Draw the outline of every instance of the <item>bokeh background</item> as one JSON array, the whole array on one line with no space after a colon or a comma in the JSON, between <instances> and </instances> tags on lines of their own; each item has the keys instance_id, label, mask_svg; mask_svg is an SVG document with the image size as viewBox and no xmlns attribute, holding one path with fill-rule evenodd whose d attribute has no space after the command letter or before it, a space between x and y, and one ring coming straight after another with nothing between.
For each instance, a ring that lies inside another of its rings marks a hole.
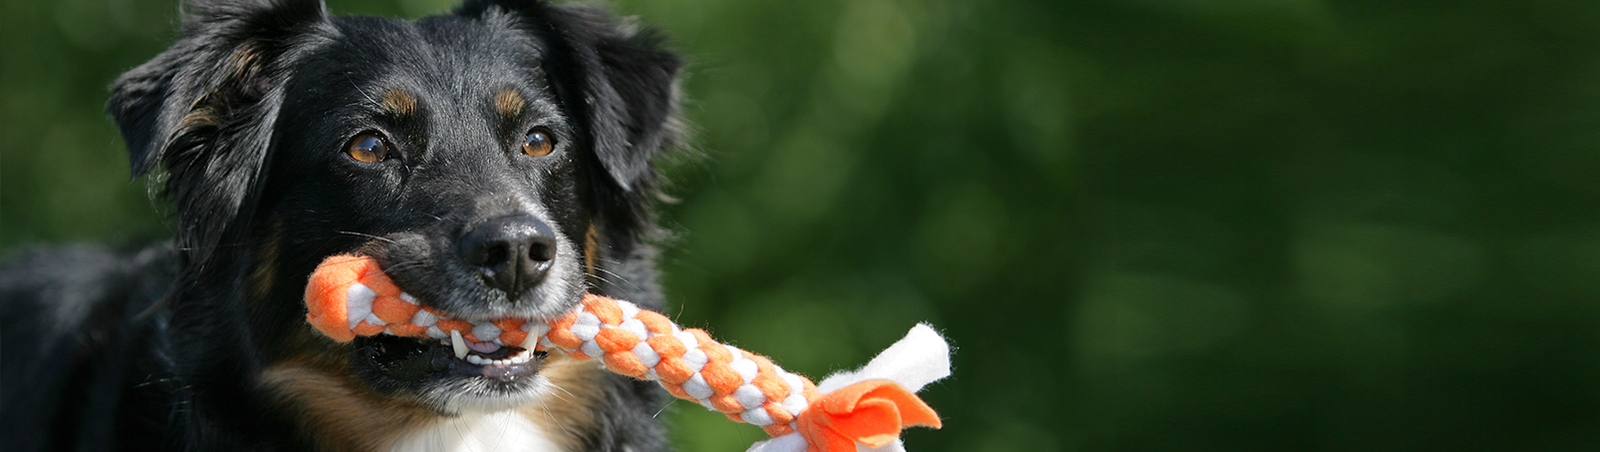
<instances>
[{"instance_id":1,"label":"bokeh background","mask_svg":"<svg viewBox=\"0 0 1600 452\"><path fill-rule=\"evenodd\" d=\"M797 2L614 0L614 9L671 31L671 46L693 58L685 83L698 158L680 159L667 168L678 202L664 209L674 237L662 260L674 316L813 376L861 363L918 321L932 321L956 343L955 376L924 391L946 420L945 430L907 433L914 451L1236 451L1600 450L1600 77L1600 2L1537 0L1380 1L1264 0L818 0ZM141 181L131 182L121 144L101 108L113 77L158 53L172 34L174 0L4 0L0 15L0 251L37 243L152 240L166 231ZM668 411L684 451L739 451L763 434L681 402ZM449 8L443 0L333 0L334 12L415 17Z\"/></svg>"}]
</instances>

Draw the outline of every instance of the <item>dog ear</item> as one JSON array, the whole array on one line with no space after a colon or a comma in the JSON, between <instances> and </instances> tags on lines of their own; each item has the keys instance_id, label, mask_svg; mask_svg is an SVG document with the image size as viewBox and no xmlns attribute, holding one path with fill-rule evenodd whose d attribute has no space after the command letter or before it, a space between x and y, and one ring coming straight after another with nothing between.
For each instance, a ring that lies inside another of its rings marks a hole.
<instances>
[{"instance_id":1,"label":"dog ear","mask_svg":"<svg viewBox=\"0 0 1600 452\"><path fill-rule=\"evenodd\" d=\"M676 55L661 49L662 37L653 30L631 31L611 23L609 17L594 9L570 8L563 24L567 33L580 43L574 49L583 59L594 58L596 62L588 65L584 76L585 98L593 108L589 113L594 130L596 151L601 162L625 191L650 182L647 178L654 177L653 157L672 142L678 132L676 121L678 106L676 78L682 62Z\"/></svg>"},{"instance_id":2,"label":"dog ear","mask_svg":"<svg viewBox=\"0 0 1600 452\"><path fill-rule=\"evenodd\" d=\"M172 204L178 224L174 239L200 263L223 239L226 226L249 214L245 207L260 190L274 122L283 96L282 89L295 48L305 45L312 28L327 21L321 0L288 0L220 1L190 0L180 37L170 48L148 62L124 74L115 83L107 108L122 132L135 178L159 167L164 169L164 194Z\"/></svg>"},{"instance_id":3,"label":"dog ear","mask_svg":"<svg viewBox=\"0 0 1600 452\"><path fill-rule=\"evenodd\" d=\"M677 74L683 63L676 55L663 49L661 35L650 29L640 30L620 24L608 13L596 7L578 4L551 5L535 0L468 0L456 14L481 18L497 14L491 7L517 14L519 27L539 37L545 46L546 70L556 82L558 91L573 85L579 91L559 93L568 109L576 113L589 131L589 139L599 161L615 184L623 191L635 194L649 190L655 176L652 158L663 149L673 145L679 130L676 118L678 110Z\"/></svg>"}]
</instances>

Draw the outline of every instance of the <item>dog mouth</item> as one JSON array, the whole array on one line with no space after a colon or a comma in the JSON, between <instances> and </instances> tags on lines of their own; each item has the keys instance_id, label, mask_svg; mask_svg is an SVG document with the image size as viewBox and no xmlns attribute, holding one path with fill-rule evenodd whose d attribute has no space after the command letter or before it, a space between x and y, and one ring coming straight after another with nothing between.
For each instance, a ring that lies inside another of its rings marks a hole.
<instances>
[{"instance_id":1,"label":"dog mouth","mask_svg":"<svg viewBox=\"0 0 1600 452\"><path fill-rule=\"evenodd\" d=\"M314 271L306 291L307 319L315 330L335 340L347 343L350 369L377 392L414 399L447 413L462 409L500 408L535 395L547 379L539 375L549 355L545 350L552 346L544 336L557 316L540 314L538 310L505 316L496 316L493 309L483 308L487 312L448 310L427 301L434 293L415 298L401 289L375 259L355 256L331 256ZM540 306L575 304L577 295L570 304L547 301ZM454 305L465 301L454 297Z\"/></svg>"},{"instance_id":2,"label":"dog mouth","mask_svg":"<svg viewBox=\"0 0 1600 452\"><path fill-rule=\"evenodd\" d=\"M385 330L375 335L358 337L352 344L356 367L377 389L387 388L393 393L421 395L426 399L437 397L449 399L459 396L480 400L514 400L539 385L539 374L549 353L539 344L546 322L536 320L502 319L491 322L471 322L452 318L443 311L421 306L414 298L407 296L400 299L377 300L368 307L362 299L350 307L351 320L360 328L382 326ZM409 319L403 321L393 312L379 316L397 306L397 301L418 307ZM381 316L398 322L386 323Z\"/></svg>"},{"instance_id":3,"label":"dog mouth","mask_svg":"<svg viewBox=\"0 0 1600 452\"><path fill-rule=\"evenodd\" d=\"M479 378L494 382L513 384L536 376L548 355L547 351L487 342L470 341L455 333L450 339L413 338L382 334L359 338L354 344L358 355L373 370L398 382L426 380L430 378Z\"/></svg>"},{"instance_id":4,"label":"dog mouth","mask_svg":"<svg viewBox=\"0 0 1600 452\"><path fill-rule=\"evenodd\" d=\"M501 340L481 341L469 330L450 330L441 338L428 334L404 336L385 332L369 336L359 336L348 344L351 370L374 391L393 397L412 400L444 415L472 411L501 411L528 403L543 394L550 382L541 372L546 366L550 353L534 339L519 342ZM541 325L545 322L531 321L525 323Z\"/></svg>"},{"instance_id":5,"label":"dog mouth","mask_svg":"<svg viewBox=\"0 0 1600 452\"><path fill-rule=\"evenodd\" d=\"M414 378L419 373L432 372L463 376L476 376L504 382L510 382L535 375L547 353L538 344L545 322L522 319L504 319L488 322L471 322L454 318L445 312L424 306L416 299L405 294L395 298L381 298L362 285L349 291L356 295L347 299L348 321L351 328L383 328L381 332L356 344L377 370L402 378Z\"/></svg>"}]
</instances>

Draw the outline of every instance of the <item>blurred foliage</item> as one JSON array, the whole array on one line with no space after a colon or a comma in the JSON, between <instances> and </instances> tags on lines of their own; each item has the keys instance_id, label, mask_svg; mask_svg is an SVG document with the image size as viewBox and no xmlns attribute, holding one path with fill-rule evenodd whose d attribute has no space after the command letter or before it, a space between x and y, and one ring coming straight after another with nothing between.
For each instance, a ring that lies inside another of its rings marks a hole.
<instances>
[{"instance_id":1,"label":"blurred foliage","mask_svg":"<svg viewBox=\"0 0 1600 452\"><path fill-rule=\"evenodd\" d=\"M955 377L924 392L947 420L944 431L909 431L913 450L1027 451L1038 450L1594 450L1600 446L1600 163L1600 3L1563 1L1065 0L826 0L810 2L616 0L614 9L670 31L673 46L693 58L686 81L695 150L708 156L669 166L677 203L665 209L675 238L662 261L674 315L815 377L862 362L920 320L941 327L957 345ZM0 246L88 239L138 240L163 234L141 182L130 182L115 130L100 111L110 80L164 48L176 10L173 0L7 0L0 12L0 150ZM687 451L734 451L764 435L680 402L673 413L678 446ZM335 12L416 16L449 8L438 0L333 1Z\"/></svg>"}]
</instances>

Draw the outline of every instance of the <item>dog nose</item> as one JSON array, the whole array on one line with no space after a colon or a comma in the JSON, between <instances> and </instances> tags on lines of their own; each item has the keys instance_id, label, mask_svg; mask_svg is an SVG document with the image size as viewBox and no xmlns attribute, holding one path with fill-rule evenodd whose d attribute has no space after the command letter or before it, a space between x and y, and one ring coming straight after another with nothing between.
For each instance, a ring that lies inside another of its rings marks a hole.
<instances>
[{"instance_id":1,"label":"dog nose","mask_svg":"<svg viewBox=\"0 0 1600 452\"><path fill-rule=\"evenodd\" d=\"M492 219L476 226L466 232L459 242L459 251L465 263L480 274L488 286L506 292L511 300L516 300L523 291L538 284L549 270L555 257L557 249L554 233L549 225L529 215L516 215Z\"/></svg>"}]
</instances>

